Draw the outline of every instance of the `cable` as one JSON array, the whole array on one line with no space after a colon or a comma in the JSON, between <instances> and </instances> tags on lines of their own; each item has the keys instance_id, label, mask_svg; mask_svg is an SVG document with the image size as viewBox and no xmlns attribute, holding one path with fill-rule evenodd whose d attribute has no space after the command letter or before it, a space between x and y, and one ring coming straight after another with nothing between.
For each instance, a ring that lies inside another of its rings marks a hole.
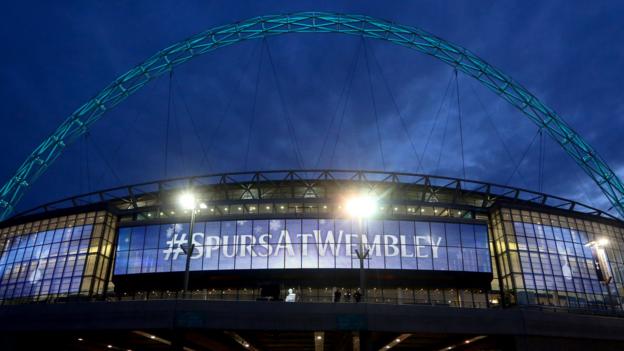
<instances>
[{"instance_id":1,"label":"cable","mask_svg":"<svg viewBox=\"0 0 624 351\"><path fill-rule=\"evenodd\" d=\"M249 125L247 137L247 143L245 156L244 161L243 171L247 170L249 152L250 150L251 134L255 118L255 116L257 101L258 90L262 68L263 59L262 50L266 45L266 39L263 38L262 41L263 45L260 50L260 60L255 82L255 87L251 115L249 121Z\"/></svg>"},{"instance_id":2,"label":"cable","mask_svg":"<svg viewBox=\"0 0 624 351\"><path fill-rule=\"evenodd\" d=\"M119 141L115 143L117 145L115 149L113 150L111 159L116 160L120 152L125 145L123 142L130 141L131 139L123 137L119 140ZM134 118L130 125L133 126L136 132L140 132L136 127L136 125L140 117L142 116L141 113L137 113ZM101 174L99 178L97 179L96 184L102 183L101 182L105 175Z\"/></svg>"},{"instance_id":3,"label":"cable","mask_svg":"<svg viewBox=\"0 0 624 351\"><path fill-rule=\"evenodd\" d=\"M403 130L408 141L415 155L417 160L421 159L422 157L418 152L415 145L413 140L409 134L409 130L406 122L398 106L397 100L392 91L385 75L382 67L376 55L374 48L370 46L373 58L380 73L383 80L385 86L390 96Z\"/></svg>"},{"instance_id":4,"label":"cable","mask_svg":"<svg viewBox=\"0 0 624 351\"><path fill-rule=\"evenodd\" d=\"M353 69L355 66L359 57L359 51L361 47L361 41L358 41L358 45L356 48L355 54L347 72L347 76L345 77L345 81L342 89L333 115L330 121L329 126L326 131L324 138L315 167L317 170L320 166L320 164L324 150L331 134L332 127L338 114L350 82L351 82L350 78L354 71Z\"/></svg>"},{"instance_id":5,"label":"cable","mask_svg":"<svg viewBox=\"0 0 624 351\"><path fill-rule=\"evenodd\" d=\"M89 139L87 138L88 141L90 141L97 153L104 162L105 164L109 169L112 175L113 175L117 182L121 184L121 180L114 169L97 144L93 139ZM91 135L87 131L87 136Z\"/></svg>"},{"instance_id":6,"label":"cable","mask_svg":"<svg viewBox=\"0 0 624 351\"><path fill-rule=\"evenodd\" d=\"M540 128L533 138L530 144L529 144L527 148L522 155L521 159L520 160L513 171L510 176L504 184L506 186L509 184L515 174L518 170L519 167L523 161L531 147L534 143L537 137L541 132L541 128Z\"/></svg>"},{"instance_id":7,"label":"cable","mask_svg":"<svg viewBox=\"0 0 624 351\"><path fill-rule=\"evenodd\" d=\"M333 163L338 142L340 138L343 123L351 93L352 88L355 75L359 63L361 44L358 47L355 64L352 68L351 75L349 82L345 100L342 111L336 135L330 158L330 163L329 161L330 168L333 168Z\"/></svg>"},{"instance_id":8,"label":"cable","mask_svg":"<svg viewBox=\"0 0 624 351\"><path fill-rule=\"evenodd\" d=\"M538 192L542 192L543 179L544 157L544 141L542 129L540 128L539 132L540 142L539 147L538 172Z\"/></svg>"},{"instance_id":9,"label":"cable","mask_svg":"<svg viewBox=\"0 0 624 351\"><path fill-rule=\"evenodd\" d=\"M265 44L274 79L276 83L277 88L284 115L285 121L286 119L287 128L295 154L295 157L301 169L305 169L303 157L298 144L296 133L286 102L284 96L274 63L268 41Z\"/></svg>"},{"instance_id":10,"label":"cable","mask_svg":"<svg viewBox=\"0 0 624 351\"><path fill-rule=\"evenodd\" d=\"M440 174L440 170L441 158L444 148L446 139L447 130L451 112L450 111L450 100L449 98L449 103L447 104L446 117L444 126L443 131L440 147L437 160L435 169L434 174Z\"/></svg>"},{"instance_id":11,"label":"cable","mask_svg":"<svg viewBox=\"0 0 624 351\"><path fill-rule=\"evenodd\" d=\"M193 132L200 146L202 153L202 160L205 159L208 163L208 167L212 169L208 156L201 139L198 132L199 129L193 117L190 112L190 110L182 93L180 93L180 97L182 101L184 107L191 122ZM177 82L174 77L174 85L177 85ZM178 85L178 91L182 90L181 89Z\"/></svg>"},{"instance_id":12,"label":"cable","mask_svg":"<svg viewBox=\"0 0 624 351\"><path fill-rule=\"evenodd\" d=\"M366 66L369 85L369 87L375 120L379 147L383 170L386 171L386 164L383 149L382 139L381 134L378 115L376 101L373 87L369 61L368 56L368 52L366 42L364 37L362 36Z\"/></svg>"},{"instance_id":13,"label":"cable","mask_svg":"<svg viewBox=\"0 0 624 351\"><path fill-rule=\"evenodd\" d=\"M91 192L91 184L90 173L91 175L90 168L90 157L88 143L88 138L89 134L88 132L84 134L85 149L86 157L86 170L87 174L86 183L87 188L86 191L87 193Z\"/></svg>"},{"instance_id":14,"label":"cable","mask_svg":"<svg viewBox=\"0 0 624 351\"><path fill-rule=\"evenodd\" d=\"M216 141L220 131L222 125L229 112L235 98L236 94L232 93L228 101L223 112L220 116L215 127L214 126L213 131L209 137L208 151L213 150L214 144ZM247 54L248 59L243 68L243 73L238 80L234 93L240 90L242 85L243 80L246 76L246 73L249 69L257 53L258 49L262 49L262 41L257 41L257 43L252 49L248 56ZM200 164L200 169L202 168L205 161L209 163L210 168L210 164L209 160L202 157Z\"/></svg>"},{"instance_id":15,"label":"cable","mask_svg":"<svg viewBox=\"0 0 624 351\"><path fill-rule=\"evenodd\" d=\"M169 80L168 103L167 112L166 127L165 146L164 169L164 178L167 179L168 163L168 156L169 138L170 116L171 112L172 96L172 84L173 70L171 70L169 74Z\"/></svg>"},{"instance_id":16,"label":"cable","mask_svg":"<svg viewBox=\"0 0 624 351\"><path fill-rule=\"evenodd\" d=\"M465 166L464 149L463 134L462 121L461 108L460 99L460 95L457 70L456 68L455 70L456 89L457 103L458 112L459 126L460 137L461 157L462 163L463 179L466 179L466 171Z\"/></svg>"},{"instance_id":17,"label":"cable","mask_svg":"<svg viewBox=\"0 0 624 351\"><path fill-rule=\"evenodd\" d=\"M176 104L175 95L173 83L174 77L172 76L172 88L171 106L173 125L174 141L177 141L177 143L173 142L173 146L179 145L178 151L180 156L173 159L178 161L178 159L182 161L182 169L188 169L188 157L184 150L184 143L185 139L182 137L181 122L178 117ZM175 150L171 153L175 156ZM175 170L175 164L174 167Z\"/></svg>"},{"instance_id":18,"label":"cable","mask_svg":"<svg viewBox=\"0 0 624 351\"><path fill-rule=\"evenodd\" d=\"M439 118L440 113L447 96L449 90L451 85L453 76L449 77L446 89L437 111L434 119L434 123L431 128L429 132L421 154L421 158L419 159L417 168L416 169L418 173L421 169L423 160L430 141L432 135L434 130L437 125Z\"/></svg>"},{"instance_id":19,"label":"cable","mask_svg":"<svg viewBox=\"0 0 624 351\"><path fill-rule=\"evenodd\" d=\"M485 105L476 91L473 85L469 85L478 102L485 114L486 118L492 127L497 137L503 146L505 152L510 160L514 163L514 167L517 168L518 164L513 156L507 144L500 133L496 125L493 120L492 116L486 108ZM518 168L518 173L525 184L528 177L525 177Z\"/></svg>"}]
</instances>

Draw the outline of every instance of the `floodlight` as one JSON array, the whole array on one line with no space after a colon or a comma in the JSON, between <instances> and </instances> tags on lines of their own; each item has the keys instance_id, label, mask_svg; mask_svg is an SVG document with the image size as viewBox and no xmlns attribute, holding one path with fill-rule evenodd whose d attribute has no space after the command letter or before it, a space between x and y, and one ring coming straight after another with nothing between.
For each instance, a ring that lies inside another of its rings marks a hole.
<instances>
[{"instance_id":1,"label":"floodlight","mask_svg":"<svg viewBox=\"0 0 624 351\"><path fill-rule=\"evenodd\" d=\"M347 211L351 216L360 218L369 217L374 214L377 208L377 199L369 195L360 195L348 199L345 206Z\"/></svg>"},{"instance_id":2,"label":"floodlight","mask_svg":"<svg viewBox=\"0 0 624 351\"><path fill-rule=\"evenodd\" d=\"M179 197L179 203L182 208L188 210L192 210L196 208L197 204L196 198L194 194L190 192L183 192Z\"/></svg>"}]
</instances>

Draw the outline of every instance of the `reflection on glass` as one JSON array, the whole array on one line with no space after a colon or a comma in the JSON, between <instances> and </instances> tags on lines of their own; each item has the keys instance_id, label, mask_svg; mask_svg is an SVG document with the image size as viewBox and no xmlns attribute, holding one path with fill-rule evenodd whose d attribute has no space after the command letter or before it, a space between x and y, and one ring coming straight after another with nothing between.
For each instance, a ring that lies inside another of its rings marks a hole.
<instances>
[{"instance_id":1,"label":"reflection on glass","mask_svg":"<svg viewBox=\"0 0 624 351\"><path fill-rule=\"evenodd\" d=\"M191 270L304 269L333 268L356 269L360 266L355 251L360 248L360 240L370 255L365 261L365 267L375 269L440 270L480 272L491 272L491 259L489 254L487 229L486 225L414 221L370 220L360 223L356 220L338 219L273 219L265 220L214 221L196 223L192 239L196 247L191 258ZM184 271L186 256L183 249L189 244L188 224L165 224L120 229L114 270L114 274L128 274L179 271ZM52 251L62 250L60 243L43 247ZM525 263L531 264L528 256Z\"/></svg>"}]
</instances>

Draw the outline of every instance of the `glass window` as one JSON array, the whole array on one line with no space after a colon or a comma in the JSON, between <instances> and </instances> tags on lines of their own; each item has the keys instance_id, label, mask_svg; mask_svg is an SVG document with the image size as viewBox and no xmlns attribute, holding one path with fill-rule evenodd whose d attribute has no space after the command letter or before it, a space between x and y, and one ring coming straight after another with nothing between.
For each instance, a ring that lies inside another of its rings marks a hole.
<instances>
[{"instance_id":1,"label":"glass window","mask_svg":"<svg viewBox=\"0 0 624 351\"><path fill-rule=\"evenodd\" d=\"M238 240L236 253L235 260L235 269L251 269L252 256L251 254L253 238L252 232L253 222L249 220L240 220L235 223L237 227L236 232Z\"/></svg>"},{"instance_id":2,"label":"glass window","mask_svg":"<svg viewBox=\"0 0 624 351\"><path fill-rule=\"evenodd\" d=\"M334 221L330 219L320 219L319 222L319 238L317 241L318 245L319 259L319 268L335 268L335 248Z\"/></svg>"},{"instance_id":3,"label":"glass window","mask_svg":"<svg viewBox=\"0 0 624 351\"><path fill-rule=\"evenodd\" d=\"M344 245L346 236L352 234L351 221L349 220L337 219L335 221L336 241L334 245L336 252L336 264L335 268L351 268L351 260L352 256L355 257L355 248L350 245ZM368 228L368 236L382 233L382 226L380 221L370 221ZM383 267L383 260L382 260L381 267Z\"/></svg>"},{"instance_id":4,"label":"glass window","mask_svg":"<svg viewBox=\"0 0 624 351\"><path fill-rule=\"evenodd\" d=\"M479 248L487 249L488 247L488 238L487 227L484 225L474 225L475 233L476 247Z\"/></svg>"},{"instance_id":5,"label":"glass window","mask_svg":"<svg viewBox=\"0 0 624 351\"><path fill-rule=\"evenodd\" d=\"M476 251L477 259L478 271L481 272L491 272L491 260L489 252L489 250L485 249L477 249Z\"/></svg>"},{"instance_id":6,"label":"glass window","mask_svg":"<svg viewBox=\"0 0 624 351\"><path fill-rule=\"evenodd\" d=\"M383 221L379 220L370 220L368 223L367 244L369 252L368 259L364 267L376 269L383 269L385 265L384 254L386 249L384 245L383 225ZM359 261L354 252L354 267L359 267Z\"/></svg>"},{"instance_id":7,"label":"glass window","mask_svg":"<svg viewBox=\"0 0 624 351\"><path fill-rule=\"evenodd\" d=\"M384 243L385 269L401 269L401 256L399 233L399 221L383 221L384 231Z\"/></svg>"},{"instance_id":8,"label":"glass window","mask_svg":"<svg viewBox=\"0 0 624 351\"><path fill-rule=\"evenodd\" d=\"M401 221L399 227L400 225L401 259L401 265L402 269L417 269L416 251L414 245L414 241L415 231L414 222L410 221Z\"/></svg>"},{"instance_id":9,"label":"glass window","mask_svg":"<svg viewBox=\"0 0 624 351\"><path fill-rule=\"evenodd\" d=\"M433 266L434 270L447 270L449 269L447 256L447 248L445 247L440 247L432 246L433 258Z\"/></svg>"},{"instance_id":10,"label":"glass window","mask_svg":"<svg viewBox=\"0 0 624 351\"><path fill-rule=\"evenodd\" d=\"M284 234L284 239L282 244L277 246L283 246L285 251L284 250L285 258L285 268L290 269L296 269L301 268L301 250L300 239L301 227L302 223L301 220L286 220L286 231Z\"/></svg>"},{"instance_id":11,"label":"glass window","mask_svg":"<svg viewBox=\"0 0 624 351\"><path fill-rule=\"evenodd\" d=\"M460 227L461 239L461 243L462 247L473 248L475 248L476 244L475 234L474 231L474 227L473 225L465 224L461 224Z\"/></svg>"},{"instance_id":12,"label":"glass window","mask_svg":"<svg viewBox=\"0 0 624 351\"><path fill-rule=\"evenodd\" d=\"M268 238L269 233L268 229L269 225L269 221L265 220L256 220L252 222L252 236L253 234L252 243L252 258L251 267L254 269L266 269L268 266L269 244L268 243L269 239Z\"/></svg>"},{"instance_id":13,"label":"glass window","mask_svg":"<svg viewBox=\"0 0 624 351\"><path fill-rule=\"evenodd\" d=\"M221 242L219 258L219 270L229 270L235 268L235 259L237 248L236 225L236 221L223 221L221 227Z\"/></svg>"},{"instance_id":14,"label":"glass window","mask_svg":"<svg viewBox=\"0 0 624 351\"><path fill-rule=\"evenodd\" d=\"M284 268L284 254L283 250L277 250L275 245L279 242L282 232L285 228L285 220L278 220L274 219L269 221L268 249L269 253L268 256L268 268L273 269L279 269Z\"/></svg>"},{"instance_id":15,"label":"glass window","mask_svg":"<svg viewBox=\"0 0 624 351\"><path fill-rule=\"evenodd\" d=\"M128 251L130 248L130 240L131 228L120 228L119 231L118 236L118 240L117 251Z\"/></svg>"},{"instance_id":16,"label":"glass window","mask_svg":"<svg viewBox=\"0 0 624 351\"><path fill-rule=\"evenodd\" d=\"M314 220L304 219L302 222L302 228L300 241L302 246L302 268L318 268L318 249L316 244L318 235L318 221Z\"/></svg>"},{"instance_id":17,"label":"glass window","mask_svg":"<svg viewBox=\"0 0 624 351\"><path fill-rule=\"evenodd\" d=\"M145 228L144 226L140 226L138 227L133 227L132 229L130 243L130 250L139 250L143 249L144 242L145 236Z\"/></svg>"},{"instance_id":18,"label":"glass window","mask_svg":"<svg viewBox=\"0 0 624 351\"><path fill-rule=\"evenodd\" d=\"M149 225L151 226L147 226L146 231L145 237L144 244L145 249L155 249L159 247L159 236L160 226L158 225Z\"/></svg>"},{"instance_id":19,"label":"glass window","mask_svg":"<svg viewBox=\"0 0 624 351\"><path fill-rule=\"evenodd\" d=\"M461 239L459 231L459 224L453 223L446 223L446 244L449 246L457 246L457 247L461 246ZM432 233L433 231L433 223L432 225Z\"/></svg>"},{"instance_id":20,"label":"glass window","mask_svg":"<svg viewBox=\"0 0 624 351\"><path fill-rule=\"evenodd\" d=\"M449 264L448 269L454 271L461 271L463 270L463 266L462 264L463 260L462 253L462 249L457 247L448 247L448 260Z\"/></svg>"}]
</instances>

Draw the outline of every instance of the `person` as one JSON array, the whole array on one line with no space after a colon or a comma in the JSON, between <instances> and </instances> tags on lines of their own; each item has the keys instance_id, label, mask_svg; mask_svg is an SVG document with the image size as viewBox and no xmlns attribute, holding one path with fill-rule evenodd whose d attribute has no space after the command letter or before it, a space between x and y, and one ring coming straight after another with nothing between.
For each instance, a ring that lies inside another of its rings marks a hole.
<instances>
[{"instance_id":1,"label":"person","mask_svg":"<svg viewBox=\"0 0 624 351\"><path fill-rule=\"evenodd\" d=\"M358 303L361 301L362 295L359 288L358 288L354 294L354 298L357 304Z\"/></svg>"},{"instance_id":2,"label":"person","mask_svg":"<svg viewBox=\"0 0 624 351\"><path fill-rule=\"evenodd\" d=\"M346 302L350 302L351 296L351 291L349 290L347 290L345 296L345 300Z\"/></svg>"},{"instance_id":3,"label":"person","mask_svg":"<svg viewBox=\"0 0 624 351\"><path fill-rule=\"evenodd\" d=\"M340 302L341 297L341 293L339 289L336 289L334 293L334 302Z\"/></svg>"},{"instance_id":4,"label":"person","mask_svg":"<svg viewBox=\"0 0 624 351\"><path fill-rule=\"evenodd\" d=\"M295 302L296 300L296 295L291 287L288 291L288 294L285 299L285 302Z\"/></svg>"}]
</instances>

